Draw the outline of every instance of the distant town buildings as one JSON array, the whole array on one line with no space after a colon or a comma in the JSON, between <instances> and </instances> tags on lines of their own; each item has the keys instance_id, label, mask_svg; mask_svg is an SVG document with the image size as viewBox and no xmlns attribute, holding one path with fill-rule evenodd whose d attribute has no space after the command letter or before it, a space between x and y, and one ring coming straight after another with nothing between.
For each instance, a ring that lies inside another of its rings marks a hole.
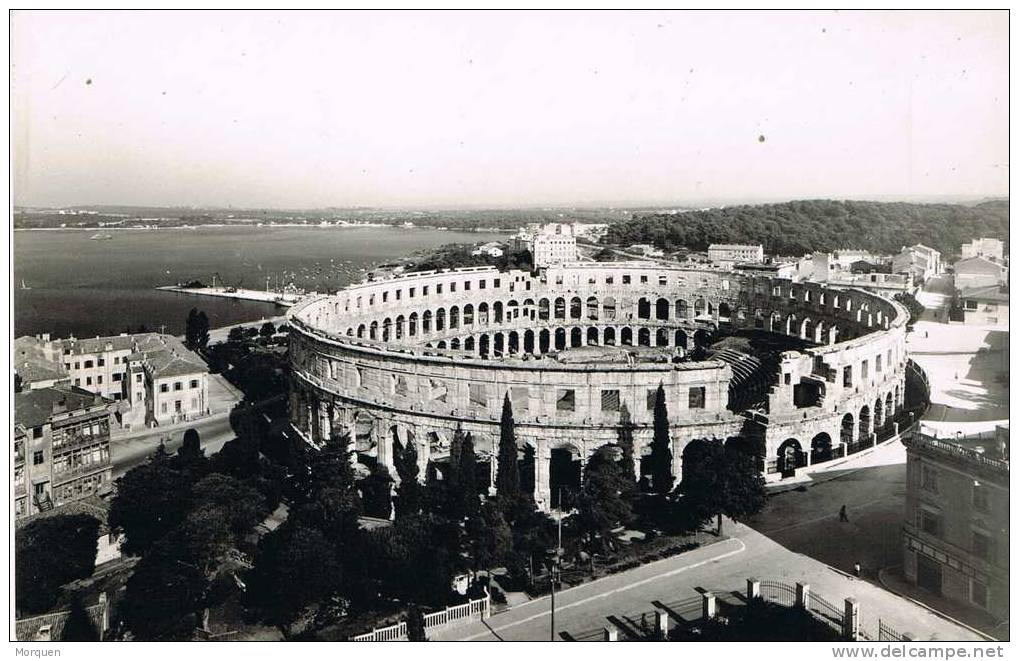
<instances>
[{"instance_id":1,"label":"distant town buildings","mask_svg":"<svg viewBox=\"0 0 1019 661\"><path fill-rule=\"evenodd\" d=\"M954 264L953 269L955 276L955 287L960 290L1006 284L1008 280L1008 267L1002 262L986 257L977 256L959 260Z\"/></svg>"},{"instance_id":2,"label":"distant town buildings","mask_svg":"<svg viewBox=\"0 0 1019 661\"><path fill-rule=\"evenodd\" d=\"M196 418L208 414L208 367L198 355L186 348L180 340L172 336L158 333L142 333L84 339L50 340L48 335L20 337L15 340L15 371L22 378L23 387L29 390L65 383L102 396L116 403L116 418L125 427L163 425Z\"/></svg>"},{"instance_id":3,"label":"distant town buildings","mask_svg":"<svg viewBox=\"0 0 1019 661\"><path fill-rule=\"evenodd\" d=\"M897 273L910 273L916 283L921 284L935 275L942 272L941 255L939 251L919 243L913 246L903 247L898 255L894 256L892 260L892 272Z\"/></svg>"},{"instance_id":4,"label":"distant town buildings","mask_svg":"<svg viewBox=\"0 0 1019 661\"><path fill-rule=\"evenodd\" d=\"M504 252L501 244L497 242L489 242L475 249L471 254L475 256L483 256L498 257L502 256Z\"/></svg>"},{"instance_id":5,"label":"distant town buildings","mask_svg":"<svg viewBox=\"0 0 1019 661\"><path fill-rule=\"evenodd\" d=\"M14 479L14 513L17 518L28 516L108 491L111 486L110 431L111 402L97 394L64 383L16 393L14 397L14 438L13 447Z\"/></svg>"},{"instance_id":6,"label":"distant town buildings","mask_svg":"<svg viewBox=\"0 0 1019 661\"><path fill-rule=\"evenodd\" d=\"M986 326L1008 326L1009 320L1009 297L1008 288L1000 285L992 285L965 289L958 292L959 306L962 311L964 323L968 324Z\"/></svg>"},{"instance_id":7,"label":"distant town buildings","mask_svg":"<svg viewBox=\"0 0 1019 661\"><path fill-rule=\"evenodd\" d=\"M529 247L532 255L534 268L542 268L551 265L577 261L578 257L577 242L572 225L563 223L551 223L542 227L533 235Z\"/></svg>"},{"instance_id":8,"label":"distant town buildings","mask_svg":"<svg viewBox=\"0 0 1019 661\"><path fill-rule=\"evenodd\" d=\"M758 245L725 244L711 244L708 248L708 258L713 262L720 263L763 263L764 259L764 255L763 246Z\"/></svg>"},{"instance_id":9,"label":"distant town buildings","mask_svg":"<svg viewBox=\"0 0 1019 661\"><path fill-rule=\"evenodd\" d=\"M664 256L664 251L649 244L634 244L625 249L628 253L641 255L645 257L656 258L660 258Z\"/></svg>"},{"instance_id":10,"label":"distant town buildings","mask_svg":"<svg viewBox=\"0 0 1019 661\"><path fill-rule=\"evenodd\" d=\"M1009 474L1008 425L999 428L993 437L975 439L937 438L921 431L903 438L907 453L906 519L903 533L904 575L909 582L954 601L984 610L998 618L1009 619Z\"/></svg>"},{"instance_id":11,"label":"distant town buildings","mask_svg":"<svg viewBox=\"0 0 1019 661\"><path fill-rule=\"evenodd\" d=\"M1004 258L1004 248L1002 240L991 238L979 238L961 246L961 255L962 259L974 257L984 257L1002 262Z\"/></svg>"}]
</instances>

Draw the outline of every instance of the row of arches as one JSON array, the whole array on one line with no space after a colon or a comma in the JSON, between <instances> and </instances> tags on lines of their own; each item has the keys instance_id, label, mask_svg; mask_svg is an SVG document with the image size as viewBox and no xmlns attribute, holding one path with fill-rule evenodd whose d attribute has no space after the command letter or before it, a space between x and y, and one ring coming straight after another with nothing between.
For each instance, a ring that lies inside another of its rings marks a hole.
<instances>
[{"instance_id":1,"label":"row of arches","mask_svg":"<svg viewBox=\"0 0 1019 661\"><path fill-rule=\"evenodd\" d=\"M425 345L431 348L457 350L477 354L482 357L524 354L540 355L548 352L588 346L631 346L691 349L698 346L706 346L711 343L712 333L705 329L698 329L692 333L679 329L620 326L589 326L585 327L564 327L505 331L444 339L429 342Z\"/></svg>"}]
</instances>

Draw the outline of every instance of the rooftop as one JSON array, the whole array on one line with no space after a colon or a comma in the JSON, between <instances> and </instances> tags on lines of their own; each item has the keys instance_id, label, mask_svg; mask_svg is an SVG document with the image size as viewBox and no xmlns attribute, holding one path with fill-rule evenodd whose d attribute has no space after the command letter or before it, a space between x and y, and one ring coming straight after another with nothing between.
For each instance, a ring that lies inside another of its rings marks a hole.
<instances>
[{"instance_id":1,"label":"rooftop","mask_svg":"<svg viewBox=\"0 0 1019 661\"><path fill-rule=\"evenodd\" d=\"M960 298L980 301L1001 302L1009 302L1009 291L1006 286L992 285L990 286L978 287L961 290L959 293Z\"/></svg>"},{"instance_id":2,"label":"rooftop","mask_svg":"<svg viewBox=\"0 0 1019 661\"><path fill-rule=\"evenodd\" d=\"M55 385L14 394L15 423L30 428L41 426L56 413L79 410L109 402L100 396L75 386L67 385Z\"/></svg>"}]
</instances>

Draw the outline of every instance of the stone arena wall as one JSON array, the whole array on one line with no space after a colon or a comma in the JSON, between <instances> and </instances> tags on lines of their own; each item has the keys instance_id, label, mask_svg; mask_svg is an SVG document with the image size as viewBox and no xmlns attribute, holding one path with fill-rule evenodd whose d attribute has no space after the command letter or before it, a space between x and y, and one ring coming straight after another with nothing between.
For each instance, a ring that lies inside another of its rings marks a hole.
<instances>
[{"instance_id":1,"label":"stone arena wall","mask_svg":"<svg viewBox=\"0 0 1019 661\"><path fill-rule=\"evenodd\" d=\"M683 449L693 438L748 436L758 441L766 473L777 474L872 442L901 409L904 392L906 310L901 305L866 292L713 270L696 270L639 262L568 264L533 273L479 268L409 274L354 286L297 304L289 313L292 373L291 424L310 443L318 445L332 434L351 433L361 451L392 467L393 438L416 444L423 476L431 460L443 457L456 427L471 433L479 455L489 455L494 476L502 400L508 393L512 401L519 445L534 456L534 491L540 503L548 504L550 452L565 448L583 461L599 447L615 442L621 406L626 405L636 426L636 452L644 454L651 440L653 393L661 383L666 393L673 442L674 474L681 475ZM730 329L754 329L797 338L804 349L782 353L776 373L769 375L762 404L745 411L732 404L733 366L721 360L691 361L682 357L712 335Z\"/></svg>"}]
</instances>

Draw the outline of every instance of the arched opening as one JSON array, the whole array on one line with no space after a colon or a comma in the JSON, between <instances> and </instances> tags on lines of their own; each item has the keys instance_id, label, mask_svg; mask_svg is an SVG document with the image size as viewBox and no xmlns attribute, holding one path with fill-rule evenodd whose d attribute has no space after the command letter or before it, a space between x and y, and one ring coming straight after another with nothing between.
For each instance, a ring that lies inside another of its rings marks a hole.
<instances>
[{"instance_id":1,"label":"arched opening","mask_svg":"<svg viewBox=\"0 0 1019 661\"><path fill-rule=\"evenodd\" d=\"M520 352L519 333L516 331L511 331L508 335L508 352L511 354L516 354Z\"/></svg>"},{"instance_id":2,"label":"arched opening","mask_svg":"<svg viewBox=\"0 0 1019 661\"><path fill-rule=\"evenodd\" d=\"M891 392L886 394L885 401L885 424L890 427L893 423L895 413L893 396Z\"/></svg>"},{"instance_id":3,"label":"arched opening","mask_svg":"<svg viewBox=\"0 0 1019 661\"><path fill-rule=\"evenodd\" d=\"M495 333L493 340L493 354L497 357L502 357L505 353L505 338L503 333Z\"/></svg>"},{"instance_id":4,"label":"arched opening","mask_svg":"<svg viewBox=\"0 0 1019 661\"><path fill-rule=\"evenodd\" d=\"M567 343L567 336L565 328L557 328L555 331L555 346L556 350L565 350Z\"/></svg>"},{"instance_id":5,"label":"arched opening","mask_svg":"<svg viewBox=\"0 0 1019 661\"><path fill-rule=\"evenodd\" d=\"M613 320L616 316L616 303L614 298L608 297L602 302L602 311L603 315L606 320Z\"/></svg>"},{"instance_id":6,"label":"arched opening","mask_svg":"<svg viewBox=\"0 0 1019 661\"><path fill-rule=\"evenodd\" d=\"M797 439L788 438L779 446L777 456L777 470L785 477L793 475L796 469L806 464L800 443Z\"/></svg>"},{"instance_id":7,"label":"arched opening","mask_svg":"<svg viewBox=\"0 0 1019 661\"><path fill-rule=\"evenodd\" d=\"M519 318L519 303L515 300L510 300L506 306L506 321L512 321Z\"/></svg>"},{"instance_id":8,"label":"arched opening","mask_svg":"<svg viewBox=\"0 0 1019 661\"><path fill-rule=\"evenodd\" d=\"M576 327L571 330L570 339L571 347L575 347L574 348L583 346L583 334L581 328Z\"/></svg>"},{"instance_id":9,"label":"arched opening","mask_svg":"<svg viewBox=\"0 0 1019 661\"><path fill-rule=\"evenodd\" d=\"M408 335L412 337L417 334L418 318L418 313L414 312L409 315L408 330Z\"/></svg>"},{"instance_id":10,"label":"arched opening","mask_svg":"<svg viewBox=\"0 0 1019 661\"><path fill-rule=\"evenodd\" d=\"M522 314L524 318L533 321L535 320L535 305L533 299L525 299L522 304Z\"/></svg>"},{"instance_id":11,"label":"arched opening","mask_svg":"<svg viewBox=\"0 0 1019 661\"><path fill-rule=\"evenodd\" d=\"M592 326L587 328L586 334L587 336L586 340L588 346L595 346L599 344L598 332L597 328Z\"/></svg>"},{"instance_id":12,"label":"arched opening","mask_svg":"<svg viewBox=\"0 0 1019 661\"><path fill-rule=\"evenodd\" d=\"M488 334L480 335L479 342L479 353L483 358L487 358L490 354L491 347L490 346L490 338Z\"/></svg>"},{"instance_id":13,"label":"arched opening","mask_svg":"<svg viewBox=\"0 0 1019 661\"><path fill-rule=\"evenodd\" d=\"M550 331L547 329L542 329L539 333L539 349L540 353L547 353L550 349Z\"/></svg>"},{"instance_id":14,"label":"arched opening","mask_svg":"<svg viewBox=\"0 0 1019 661\"><path fill-rule=\"evenodd\" d=\"M647 298L641 297L638 302L638 319L650 319L651 313L650 303Z\"/></svg>"},{"instance_id":15,"label":"arched opening","mask_svg":"<svg viewBox=\"0 0 1019 661\"><path fill-rule=\"evenodd\" d=\"M720 302L718 305L718 315L720 319L731 320L731 309L728 303L724 302Z\"/></svg>"},{"instance_id":16,"label":"arched opening","mask_svg":"<svg viewBox=\"0 0 1019 661\"><path fill-rule=\"evenodd\" d=\"M533 330L526 330L524 333L524 353L534 353L535 349L535 335Z\"/></svg>"},{"instance_id":17,"label":"arched opening","mask_svg":"<svg viewBox=\"0 0 1019 661\"><path fill-rule=\"evenodd\" d=\"M535 475L536 453L535 447L529 444L525 444L522 448L518 448L518 469L520 488L523 493L533 495L535 490Z\"/></svg>"},{"instance_id":18,"label":"arched opening","mask_svg":"<svg viewBox=\"0 0 1019 661\"><path fill-rule=\"evenodd\" d=\"M706 308L706 304L704 298L699 298L695 301L693 310L695 317L699 317L705 314Z\"/></svg>"},{"instance_id":19,"label":"arched opening","mask_svg":"<svg viewBox=\"0 0 1019 661\"><path fill-rule=\"evenodd\" d=\"M498 301L493 304L492 309L493 322L498 324L503 322L503 305L501 301Z\"/></svg>"},{"instance_id":20,"label":"arched opening","mask_svg":"<svg viewBox=\"0 0 1019 661\"><path fill-rule=\"evenodd\" d=\"M449 313L449 328L454 329L459 328L459 307L454 305L450 308Z\"/></svg>"},{"instance_id":21,"label":"arched opening","mask_svg":"<svg viewBox=\"0 0 1019 661\"><path fill-rule=\"evenodd\" d=\"M869 436L871 432L871 417L869 407L865 405L861 408L858 419L859 419L858 439L861 443L869 440Z\"/></svg>"},{"instance_id":22,"label":"arched opening","mask_svg":"<svg viewBox=\"0 0 1019 661\"><path fill-rule=\"evenodd\" d=\"M612 327L608 327L604 329L603 337L604 335L603 343L606 345L614 346L616 342L615 333L615 329Z\"/></svg>"},{"instance_id":23,"label":"arched opening","mask_svg":"<svg viewBox=\"0 0 1019 661\"><path fill-rule=\"evenodd\" d=\"M567 500L562 494L567 493L574 494L578 493L581 485L581 456L579 450L571 445L558 448L553 448L550 453L549 466L549 483L551 494L551 504L552 508L558 508L562 500Z\"/></svg>"},{"instance_id":24,"label":"arched opening","mask_svg":"<svg viewBox=\"0 0 1019 661\"><path fill-rule=\"evenodd\" d=\"M710 346L711 342L711 333L704 329L699 329L694 332L694 341L695 347L704 348Z\"/></svg>"},{"instance_id":25,"label":"arched opening","mask_svg":"<svg viewBox=\"0 0 1019 661\"><path fill-rule=\"evenodd\" d=\"M669 318L670 304L668 300L664 298L660 298L656 300L655 309L655 318L658 320L668 320Z\"/></svg>"},{"instance_id":26,"label":"arched opening","mask_svg":"<svg viewBox=\"0 0 1019 661\"><path fill-rule=\"evenodd\" d=\"M404 330L406 322L404 315L399 315L395 321L395 337L398 341L403 338Z\"/></svg>"},{"instance_id":27,"label":"arched opening","mask_svg":"<svg viewBox=\"0 0 1019 661\"><path fill-rule=\"evenodd\" d=\"M478 323L482 325L487 325L489 320L489 307L487 302L483 302L478 304L477 311L478 319Z\"/></svg>"},{"instance_id":28,"label":"arched opening","mask_svg":"<svg viewBox=\"0 0 1019 661\"><path fill-rule=\"evenodd\" d=\"M685 331L681 329L676 329L674 336L675 341L674 346L685 349L687 346L687 335Z\"/></svg>"},{"instance_id":29,"label":"arched opening","mask_svg":"<svg viewBox=\"0 0 1019 661\"><path fill-rule=\"evenodd\" d=\"M437 348L442 349L444 349L443 350L447 348L447 344L446 340L439 340L437 343Z\"/></svg>"},{"instance_id":30,"label":"arched opening","mask_svg":"<svg viewBox=\"0 0 1019 661\"><path fill-rule=\"evenodd\" d=\"M651 340L650 329L646 328L640 328L638 331L638 346L650 346Z\"/></svg>"},{"instance_id":31,"label":"arched opening","mask_svg":"<svg viewBox=\"0 0 1019 661\"><path fill-rule=\"evenodd\" d=\"M374 321L370 323L369 332L369 339L376 340L378 336L378 321Z\"/></svg>"},{"instance_id":32,"label":"arched opening","mask_svg":"<svg viewBox=\"0 0 1019 661\"><path fill-rule=\"evenodd\" d=\"M422 333L428 333L432 331L432 325L433 315L431 311L425 311L422 316Z\"/></svg>"},{"instance_id":33,"label":"arched opening","mask_svg":"<svg viewBox=\"0 0 1019 661\"><path fill-rule=\"evenodd\" d=\"M559 297L555 299L554 304L554 318L558 320L565 320L566 316L566 304L564 298Z\"/></svg>"},{"instance_id":34,"label":"arched opening","mask_svg":"<svg viewBox=\"0 0 1019 661\"><path fill-rule=\"evenodd\" d=\"M598 320L599 316L598 311L598 299L591 295L586 302L586 311L587 319L592 320Z\"/></svg>"},{"instance_id":35,"label":"arched opening","mask_svg":"<svg viewBox=\"0 0 1019 661\"><path fill-rule=\"evenodd\" d=\"M842 417L840 432L840 442L846 447L853 445L855 436L854 422L854 418L851 413L847 413Z\"/></svg>"},{"instance_id":36,"label":"arched opening","mask_svg":"<svg viewBox=\"0 0 1019 661\"><path fill-rule=\"evenodd\" d=\"M811 442L811 464L827 461L833 458L831 437L826 433L823 432L816 435Z\"/></svg>"},{"instance_id":37,"label":"arched opening","mask_svg":"<svg viewBox=\"0 0 1019 661\"><path fill-rule=\"evenodd\" d=\"M874 424L874 430L876 431L884 426L884 408L882 400L880 396L878 396L875 401L873 410Z\"/></svg>"},{"instance_id":38,"label":"arched opening","mask_svg":"<svg viewBox=\"0 0 1019 661\"><path fill-rule=\"evenodd\" d=\"M621 333L621 339L620 344L626 346L633 346L633 333L632 328L627 326L622 328Z\"/></svg>"},{"instance_id":39,"label":"arched opening","mask_svg":"<svg viewBox=\"0 0 1019 661\"><path fill-rule=\"evenodd\" d=\"M463 325L467 326L469 325L473 325L474 321L474 308L472 304L466 304L463 308L462 314L463 318Z\"/></svg>"},{"instance_id":40,"label":"arched opening","mask_svg":"<svg viewBox=\"0 0 1019 661\"><path fill-rule=\"evenodd\" d=\"M445 320L446 312L444 308L440 308L436 311L435 318L435 331L441 331L445 329Z\"/></svg>"},{"instance_id":41,"label":"arched opening","mask_svg":"<svg viewBox=\"0 0 1019 661\"><path fill-rule=\"evenodd\" d=\"M660 347L664 347L668 346L669 334L668 329L663 328L659 328L656 332L656 346Z\"/></svg>"},{"instance_id":42,"label":"arched opening","mask_svg":"<svg viewBox=\"0 0 1019 661\"><path fill-rule=\"evenodd\" d=\"M549 300L547 298L539 299L538 306L538 316L539 320L544 321L549 320L550 308Z\"/></svg>"},{"instance_id":43,"label":"arched opening","mask_svg":"<svg viewBox=\"0 0 1019 661\"><path fill-rule=\"evenodd\" d=\"M475 337L467 337L464 341L463 347L465 351L473 352L475 348Z\"/></svg>"},{"instance_id":44,"label":"arched opening","mask_svg":"<svg viewBox=\"0 0 1019 661\"><path fill-rule=\"evenodd\" d=\"M364 324L360 324L357 328L357 332L356 334L358 338L364 338L365 334L365 328L366 328Z\"/></svg>"},{"instance_id":45,"label":"arched opening","mask_svg":"<svg viewBox=\"0 0 1019 661\"><path fill-rule=\"evenodd\" d=\"M679 299L675 301L675 315L677 319L685 319L689 318L689 305L685 300Z\"/></svg>"},{"instance_id":46,"label":"arched opening","mask_svg":"<svg viewBox=\"0 0 1019 661\"><path fill-rule=\"evenodd\" d=\"M461 349L460 348L460 339L458 338L452 338L450 341L450 349L457 350Z\"/></svg>"},{"instance_id":47,"label":"arched opening","mask_svg":"<svg viewBox=\"0 0 1019 661\"><path fill-rule=\"evenodd\" d=\"M570 304L570 319L580 319L582 316L582 300L578 297L572 297Z\"/></svg>"}]
</instances>

